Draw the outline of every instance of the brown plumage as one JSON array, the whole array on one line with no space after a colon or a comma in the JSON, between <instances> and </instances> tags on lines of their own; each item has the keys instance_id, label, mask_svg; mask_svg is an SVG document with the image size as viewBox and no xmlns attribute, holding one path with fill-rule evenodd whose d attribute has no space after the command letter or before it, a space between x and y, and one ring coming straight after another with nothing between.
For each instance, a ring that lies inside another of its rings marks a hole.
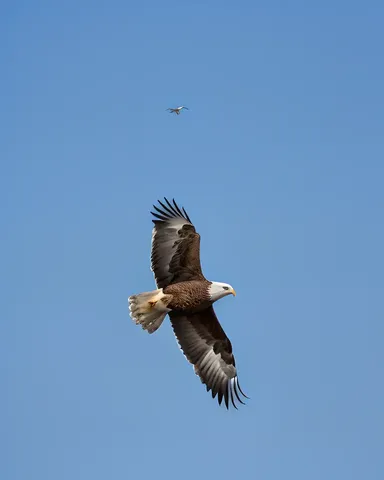
<instances>
[{"instance_id":1,"label":"brown plumage","mask_svg":"<svg viewBox=\"0 0 384 480\"><path fill-rule=\"evenodd\" d=\"M231 293L236 294L229 284L208 281L203 275L200 260L200 237L184 208L180 209L174 200L171 204L166 198L164 203L159 201L161 208L154 206L154 228L152 233L151 266L158 290L130 296L128 300L131 317L151 334L159 328L168 313L173 330L180 347L189 362L193 364L195 372L206 386L207 391L211 390L213 398L217 397L220 405L223 399L228 409L230 399L236 409L236 400L243 404L240 395L247 396L240 390L231 343L218 321L212 305L217 300Z\"/></svg>"},{"instance_id":2,"label":"brown plumage","mask_svg":"<svg viewBox=\"0 0 384 480\"><path fill-rule=\"evenodd\" d=\"M163 289L164 294L169 294L173 297L168 306L173 312L178 311L184 312L187 311L192 312L197 309L201 309L204 305L209 306L210 304L210 298L208 288L212 282L205 280L189 280L169 285Z\"/></svg>"}]
</instances>

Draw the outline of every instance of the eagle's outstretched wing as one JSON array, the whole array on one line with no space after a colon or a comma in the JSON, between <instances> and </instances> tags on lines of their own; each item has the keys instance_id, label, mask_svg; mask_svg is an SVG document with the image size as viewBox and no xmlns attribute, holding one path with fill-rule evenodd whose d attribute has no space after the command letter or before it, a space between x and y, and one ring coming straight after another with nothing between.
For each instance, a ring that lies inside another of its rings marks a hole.
<instances>
[{"instance_id":1,"label":"eagle's outstretched wing","mask_svg":"<svg viewBox=\"0 0 384 480\"><path fill-rule=\"evenodd\" d=\"M157 219L152 220L155 225L152 234L151 261L151 270L153 271L156 283L158 288L164 288L171 284L189 280L205 280L201 267L200 260L200 236L197 232L184 208L180 209L174 199L172 203L165 199L166 204L159 202L162 209L154 206L157 213L151 212Z\"/></svg>"},{"instance_id":2,"label":"eagle's outstretched wing","mask_svg":"<svg viewBox=\"0 0 384 480\"><path fill-rule=\"evenodd\" d=\"M218 403L222 403L223 397L228 410L230 398L233 405L237 410L236 400L243 404L240 394L248 398L242 391L238 382L237 371L235 365L235 359L232 353L232 345L221 326L212 306L202 311L192 314L185 314L174 312L169 313L172 326L177 340L181 349L189 362L193 364L195 372L206 386L207 391L212 391L212 398L218 397Z\"/></svg>"}]
</instances>

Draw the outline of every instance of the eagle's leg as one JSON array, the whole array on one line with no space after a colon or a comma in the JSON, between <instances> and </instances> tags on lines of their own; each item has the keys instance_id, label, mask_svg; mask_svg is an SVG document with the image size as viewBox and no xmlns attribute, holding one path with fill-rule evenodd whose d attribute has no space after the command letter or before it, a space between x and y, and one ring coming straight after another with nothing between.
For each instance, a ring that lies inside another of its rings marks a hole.
<instances>
[{"instance_id":1,"label":"eagle's leg","mask_svg":"<svg viewBox=\"0 0 384 480\"><path fill-rule=\"evenodd\" d=\"M146 292L136 295L130 296L128 299L130 315L135 322L150 333L152 333L159 328L168 312L172 310L167 307L174 296L168 294L164 294L162 289Z\"/></svg>"}]
</instances>

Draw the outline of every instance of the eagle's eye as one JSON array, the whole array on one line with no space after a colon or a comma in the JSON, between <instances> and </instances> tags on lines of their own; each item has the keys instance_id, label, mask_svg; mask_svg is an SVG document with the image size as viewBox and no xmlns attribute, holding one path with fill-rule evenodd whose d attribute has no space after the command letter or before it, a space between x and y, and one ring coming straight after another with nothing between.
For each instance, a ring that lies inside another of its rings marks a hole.
<instances>
[{"instance_id":1,"label":"eagle's eye","mask_svg":"<svg viewBox=\"0 0 384 480\"><path fill-rule=\"evenodd\" d=\"M229 287L225 286L222 288L225 290L229 290Z\"/></svg>"}]
</instances>

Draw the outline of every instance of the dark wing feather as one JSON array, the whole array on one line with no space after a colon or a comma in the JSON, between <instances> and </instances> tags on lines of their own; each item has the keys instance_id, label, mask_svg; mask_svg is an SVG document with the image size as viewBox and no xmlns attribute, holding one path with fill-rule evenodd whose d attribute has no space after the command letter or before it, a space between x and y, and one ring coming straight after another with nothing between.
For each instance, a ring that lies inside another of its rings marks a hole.
<instances>
[{"instance_id":1,"label":"dark wing feather","mask_svg":"<svg viewBox=\"0 0 384 480\"><path fill-rule=\"evenodd\" d=\"M229 399L237 410L236 400L243 404L240 394L247 398L239 386L231 342L226 335L219 322L212 306L202 311L192 314L185 314L174 312L169 313L171 322L178 344L189 362L194 365L195 372L206 386L207 391L212 391L212 398L218 397L219 404L224 400L227 408L229 408Z\"/></svg>"},{"instance_id":2,"label":"dark wing feather","mask_svg":"<svg viewBox=\"0 0 384 480\"><path fill-rule=\"evenodd\" d=\"M151 212L154 217L153 223L155 224L152 235L151 260L151 269L154 273L156 283L158 288L164 288L171 284L189 280L204 280L205 278L202 273L200 261L200 236L197 232L184 208L180 209L174 200L172 203L165 199L166 204L159 201L160 208L154 206L155 212Z\"/></svg>"}]
</instances>

